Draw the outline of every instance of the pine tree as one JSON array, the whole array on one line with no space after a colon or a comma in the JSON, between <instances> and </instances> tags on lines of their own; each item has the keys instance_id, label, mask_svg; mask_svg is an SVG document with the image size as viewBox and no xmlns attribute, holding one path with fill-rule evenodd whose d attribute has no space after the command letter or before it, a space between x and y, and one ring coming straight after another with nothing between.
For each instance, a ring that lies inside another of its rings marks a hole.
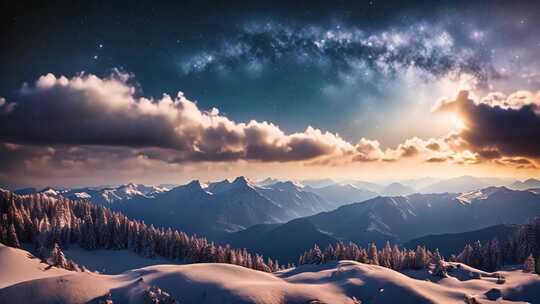
<instances>
[{"instance_id":1,"label":"pine tree","mask_svg":"<svg viewBox=\"0 0 540 304\"><path fill-rule=\"evenodd\" d=\"M448 274L447 269L445 263L443 259L441 259L436 262L433 272L434 275L441 277L448 277Z\"/></svg>"},{"instance_id":2,"label":"pine tree","mask_svg":"<svg viewBox=\"0 0 540 304\"><path fill-rule=\"evenodd\" d=\"M373 243L372 243L369 245L368 256L371 264L378 265L379 265L379 257L377 248L375 244Z\"/></svg>"},{"instance_id":3,"label":"pine tree","mask_svg":"<svg viewBox=\"0 0 540 304\"><path fill-rule=\"evenodd\" d=\"M8 246L14 247L16 248L20 248L20 243L16 232L15 227L12 222L12 224L10 224L7 231L6 244Z\"/></svg>"},{"instance_id":4,"label":"pine tree","mask_svg":"<svg viewBox=\"0 0 540 304\"><path fill-rule=\"evenodd\" d=\"M415 253L415 257L414 266L415 269L421 269L425 268L427 261L428 256L425 248L421 246L417 246Z\"/></svg>"},{"instance_id":5,"label":"pine tree","mask_svg":"<svg viewBox=\"0 0 540 304\"><path fill-rule=\"evenodd\" d=\"M526 272L530 273L534 273L536 268L535 266L535 262L534 258L531 253L525 261L523 267L523 271Z\"/></svg>"},{"instance_id":6,"label":"pine tree","mask_svg":"<svg viewBox=\"0 0 540 304\"><path fill-rule=\"evenodd\" d=\"M310 264L321 264L323 261L323 255L320 249L316 243L310 258Z\"/></svg>"},{"instance_id":7,"label":"pine tree","mask_svg":"<svg viewBox=\"0 0 540 304\"><path fill-rule=\"evenodd\" d=\"M20 242L32 242L38 256L45 257L49 256L47 248L52 248L51 260L60 267L77 270L78 266L64 256L59 245L68 246L73 243L90 250L100 248L127 248L139 254L151 257L159 255L167 258L193 262L225 262L266 271L277 271L280 267L277 261L269 260L267 264L261 255L252 255L246 250L239 250L210 243L205 239L189 236L183 232L155 228L140 222L131 220L119 213L115 213L102 206L97 206L87 202L72 201L60 197L54 199L42 194L19 196L7 191L0 191L0 241L10 246L20 246Z\"/></svg>"},{"instance_id":8,"label":"pine tree","mask_svg":"<svg viewBox=\"0 0 540 304\"><path fill-rule=\"evenodd\" d=\"M59 246L58 243L54 243L53 248L50 255L51 265L61 268L65 268L68 269L69 265L68 266L68 261L65 256L63 252Z\"/></svg>"}]
</instances>

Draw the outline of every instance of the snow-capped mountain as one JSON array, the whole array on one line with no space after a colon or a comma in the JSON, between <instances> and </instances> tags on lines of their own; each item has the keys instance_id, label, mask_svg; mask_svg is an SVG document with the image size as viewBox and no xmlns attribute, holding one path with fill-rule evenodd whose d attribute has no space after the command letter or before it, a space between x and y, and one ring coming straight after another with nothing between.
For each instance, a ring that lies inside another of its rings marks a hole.
<instances>
[{"instance_id":1,"label":"snow-capped mountain","mask_svg":"<svg viewBox=\"0 0 540 304\"><path fill-rule=\"evenodd\" d=\"M257 183L258 186L263 187L270 186L276 183L280 182L280 180L273 178L269 177L265 179L258 182Z\"/></svg>"},{"instance_id":2,"label":"snow-capped mountain","mask_svg":"<svg viewBox=\"0 0 540 304\"><path fill-rule=\"evenodd\" d=\"M177 187L153 198L141 197L127 201L121 201L113 207L131 217L143 220L154 225L175 227L189 232L211 236L225 232L239 231L256 224L269 223L281 223L295 218L314 214L332 209L332 205L316 194L304 190L298 185L291 182L280 182L267 187L260 187L241 175L233 181L225 180L204 185L197 181Z\"/></svg>"},{"instance_id":3,"label":"snow-capped mountain","mask_svg":"<svg viewBox=\"0 0 540 304\"><path fill-rule=\"evenodd\" d=\"M238 231L257 224L268 223L281 223L296 218L330 210L332 206L316 194L302 190L299 186L291 182L278 183L267 187L260 187L241 175L233 181L225 180L204 185L197 181L174 188L169 191L153 197L139 197L135 199L119 201L113 208L122 212L131 217L159 226L168 226L178 228L186 231L211 237L227 232Z\"/></svg>"},{"instance_id":4,"label":"snow-capped mountain","mask_svg":"<svg viewBox=\"0 0 540 304\"><path fill-rule=\"evenodd\" d=\"M469 231L501 223L514 224L521 224L540 213L540 195L527 191L516 191L501 187L491 187L482 190L478 193L472 193L460 195L450 194L415 194L403 197L379 197L360 203L343 206L333 211L315 215L307 218L320 230L329 232L335 237L354 240L360 243L368 242L378 236L398 242L425 235L427 230L431 233L451 233Z\"/></svg>"},{"instance_id":5,"label":"snow-capped mountain","mask_svg":"<svg viewBox=\"0 0 540 304\"><path fill-rule=\"evenodd\" d=\"M522 181L517 181L508 186L509 188L517 190L537 189L540 188L540 180L532 178Z\"/></svg>"},{"instance_id":6,"label":"snow-capped mountain","mask_svg":"<svg viewBox=\"0 0 540 304\"><path fill-rule=\"evenodd\" d=\"M138 196L145 197L153 197L161 193L168 191L169 189L163 187L149 186L141 184L130 183L114 187L91 187L67 189L56 189L48 186L40 191L38 191L33 188L27 188L14 191L18 194L26 194L39 193L53 197L63 196L72 200L87 200L100 205L113 203L122 200L128 200Z\"/></svg>"},{"instance_id":7,"label":"snow-capped mountain","mask_svg":"<svg viewBox=\"0 0 540 304\"><path fill-rule=\"evenodd\" d=\"M287 216L291 218L296 218L304 216L307 214L315 214L321 212L330 210L334 208L333 204L330 203L324 198L317 194L305 189L300 185L291 181L285 182L277 182L268 187L262 187L257 189L258 192L276 203L287 212Z\"/></svg>"}]
</instances>

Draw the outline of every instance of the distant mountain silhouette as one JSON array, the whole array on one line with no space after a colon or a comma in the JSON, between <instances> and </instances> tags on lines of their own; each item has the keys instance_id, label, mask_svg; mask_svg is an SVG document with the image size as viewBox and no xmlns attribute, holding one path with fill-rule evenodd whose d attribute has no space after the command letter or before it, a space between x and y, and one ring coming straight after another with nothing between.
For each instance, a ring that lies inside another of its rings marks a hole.
<instances>
[{"instance_id":1,"label":"distant mountain silhouette","mask_svg":"<svg viewBox=\"0 0 540 304\"><path fill-rule=\"evenodd\" d=\"M477 240L484 244L495 238L501 241L506 240L519 230L520 225L509 225L501 224L477 230L458 233L429 235L411 240L402 245L403 247L413 249L420 245L425 247L430 250L438 249L440 253L447 257L453 254L457 254L462 251L465 245L475 243Z\"/></svg>"}]
</instances>

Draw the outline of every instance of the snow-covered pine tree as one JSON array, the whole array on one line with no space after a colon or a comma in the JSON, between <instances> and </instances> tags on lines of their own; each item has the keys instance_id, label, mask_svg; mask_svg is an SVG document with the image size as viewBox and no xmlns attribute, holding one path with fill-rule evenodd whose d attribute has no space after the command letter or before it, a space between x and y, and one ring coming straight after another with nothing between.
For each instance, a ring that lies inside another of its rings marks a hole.
<instances>
[{"instance_id":1,"label":"snow-covered pine tree","mask_svg":"<svg viewBox=\"0 0 540 304\"><path fill-rule=\"evenodd\" d=\"M368 251L368 257L370 261L370 263L375 265L379 265L379 257L377 248L375 244L374 243L370 243Z\"/></svg>"},{"instance_id":2,"label":"snow-covered pine tree","mask_svg":"<svg viewBox=\"0 0 540 304\"><path fill-rule=\"evenodd\" d=\"M245 250L241 250L209 244L206 239L189 236L183 232L175 231L171 232L149 226L141 222L130 220L122 214L113 212L102 206L98 206L82 201L72 201L62 198L51 198L45 195L39 194L20 196L0 189L0 241L17 247L21 242L34 243L35 249L44 252L43 257L47 256L47 249L57 247L59 243L65 246L75 243L86 249L107 248L127 248L138 253L151 256L156 255L188 262L227 262L252 268L254 257ZM260 256L261 262L256 257L258 268L264 271L272 271ZM274 268L280 268L276 261L272 261ZM75 267L67 260L67 267Z\"/></svg>"},{"instance_id":3,"label":"snow-covered pine tree","mask_svg":"<svg viewBox=\"0 0 540 304\"><path fill-rule=\"evenodd\" d=\"M426 264L428 260L428 256L425 247L421 246L417 246L415 253L415 257L414 266L415 269L421 269L425 268Z\"/></svg>"},{"instance_id":4,"label":"snow-covered pine tree","mask_svg":"<svg viewBox=\"0 0 540 304\"><path fill-rule=\"evenodd\" d=\"M319 264L323 263L323 256L322 252L317 244L314 245L313 251L310 257L310 264Z\"/></svg>"},{"instance_id":5,"label":"snow-covered pine tree","mask_svg":"<svg viewBox=\"0 0 540 304\"><path fill-rule=\"evenodd\" d=\"M535 261L535 260L532 254L530 254L525 260L523 266L523 271L526 272L530 273L534 273L536 268Z\"/></svg>"},{"instance_id":6,"label":"snow-covered pine tree","mask_svg":"<svg viewBox=\"0 0 540 304\"><path fill-rule=\"evenodd\" d=\"M404 254L401 251L397 245L394 245L392 249L391 256L391 268L395 270L401 270L403 267Z\"/></svg>"},{"instance_id":7,"label":"snow-covered pine tree","mask_svg":"<svg viewBox=\"0 0 540 304\"><path fill-rule=\"evenodd\" d=\"M52 248L49 260L51 265L54 266L61 268L66 268L67 270L68 265L68 261L65 256L58 243L54 243L53 248Z\"/></svg>"},{"instance_id":8,"label":"snow-covered pine tree","mask_svg":"<svg viewBox=\"0 0 540 304\"><path fill-rule=\"evenodd\" d=\"M21 248L20 243L16 232L15 227L13 224L13 223L8 226L6 238L6 245L9 246L17 248Z\"/></svg>"}]
</instances>

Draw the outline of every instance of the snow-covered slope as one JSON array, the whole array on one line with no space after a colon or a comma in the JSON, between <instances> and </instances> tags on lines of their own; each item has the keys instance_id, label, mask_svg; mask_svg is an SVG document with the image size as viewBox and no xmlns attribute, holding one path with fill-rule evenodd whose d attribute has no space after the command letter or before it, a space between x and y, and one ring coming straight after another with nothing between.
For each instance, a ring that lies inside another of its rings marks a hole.
<instances>
[{"instance_id":1,"label":"snow-covered slope","mask_svg":"<svg viewBox=\"0 0 540 304\"><path fill-rule=\"evenodd\" d=\"M498 272L506 278L504 283L498 285L496 275L480 271L461 264L453 264L457 267L448 278L441 279L420 271L403 274L383 267L350 261L343 261L320 265L307 265L271 274L248 269L238 266L226 264L158 265L129 271L119 275L104 275L93 273L55 273L49 276L33 277L33 274L43 272L22 251L9 248L0 252L0 261L16 265L30 264L25 268L26 278L15 280L10 277L18 275L14 269L2 270L1 274L3 282L10 280L13 284L4 284L0 292L0 299L15 303L84 303L95 302L110 292L114 303L143 303L143 293L150 286L157 286L170 294L181 303L266 303L270 304L289 303L467 303L492 303L503 300L516 301L539 302L540 279L538 275L524 273L518 270ZM472 302L473 298L481 302Z\"/></svg>"},{"instance_id":2,"label":"snow-covered slope","mask_svg":"<svg viewBox=\"0 0 540 304\"><path fill-rule=\"evenodd\" d=\"M160 257L149 259L141 256L132 251L126 249L116 250L99 249L89 250L83 249L76 245L71 245L68 249L64 249L63 251L66 257L72 260L79 265L83 265L91 271L96 271L105 274L119 274L128 270L136 268L140 268L160 264L168 264L172 261Z\"/></svg>"},{"instance_id":3,"label":"snow-covered slope","mask_svg":"<svg viewBox=\"0 0 540 304\"><path fill-rule=\"evenodd\" d=\"M381 245L388 241L398 243L431 234L458 233L480 229L500 223L517 224L524 224L531 218L540 213L540 195L527 191L517 191L508 189L504 187L490 187L481 190L461 195L453 194L414 194L403 197L379 197L362 202L346 205L332 211L320 213L306 218L314 224L318 230L327 232L336 238L344 240L351 240L364 246L371 241Z\"/></svg>"},{"instance_id":4,"label":"snow-covered slope","mask_svg":"<svg viewBox=\"0 0 540 304\"><path fill-rule=\"evenodd\" d=\"M40 262L40 260L28 252L26 251L14 248L8 247L0 243L0 288L15 284L21 282L29 280L49 277L63 275L72 273L63 269L59 269Z\"/></svg>"}]
</instances>

